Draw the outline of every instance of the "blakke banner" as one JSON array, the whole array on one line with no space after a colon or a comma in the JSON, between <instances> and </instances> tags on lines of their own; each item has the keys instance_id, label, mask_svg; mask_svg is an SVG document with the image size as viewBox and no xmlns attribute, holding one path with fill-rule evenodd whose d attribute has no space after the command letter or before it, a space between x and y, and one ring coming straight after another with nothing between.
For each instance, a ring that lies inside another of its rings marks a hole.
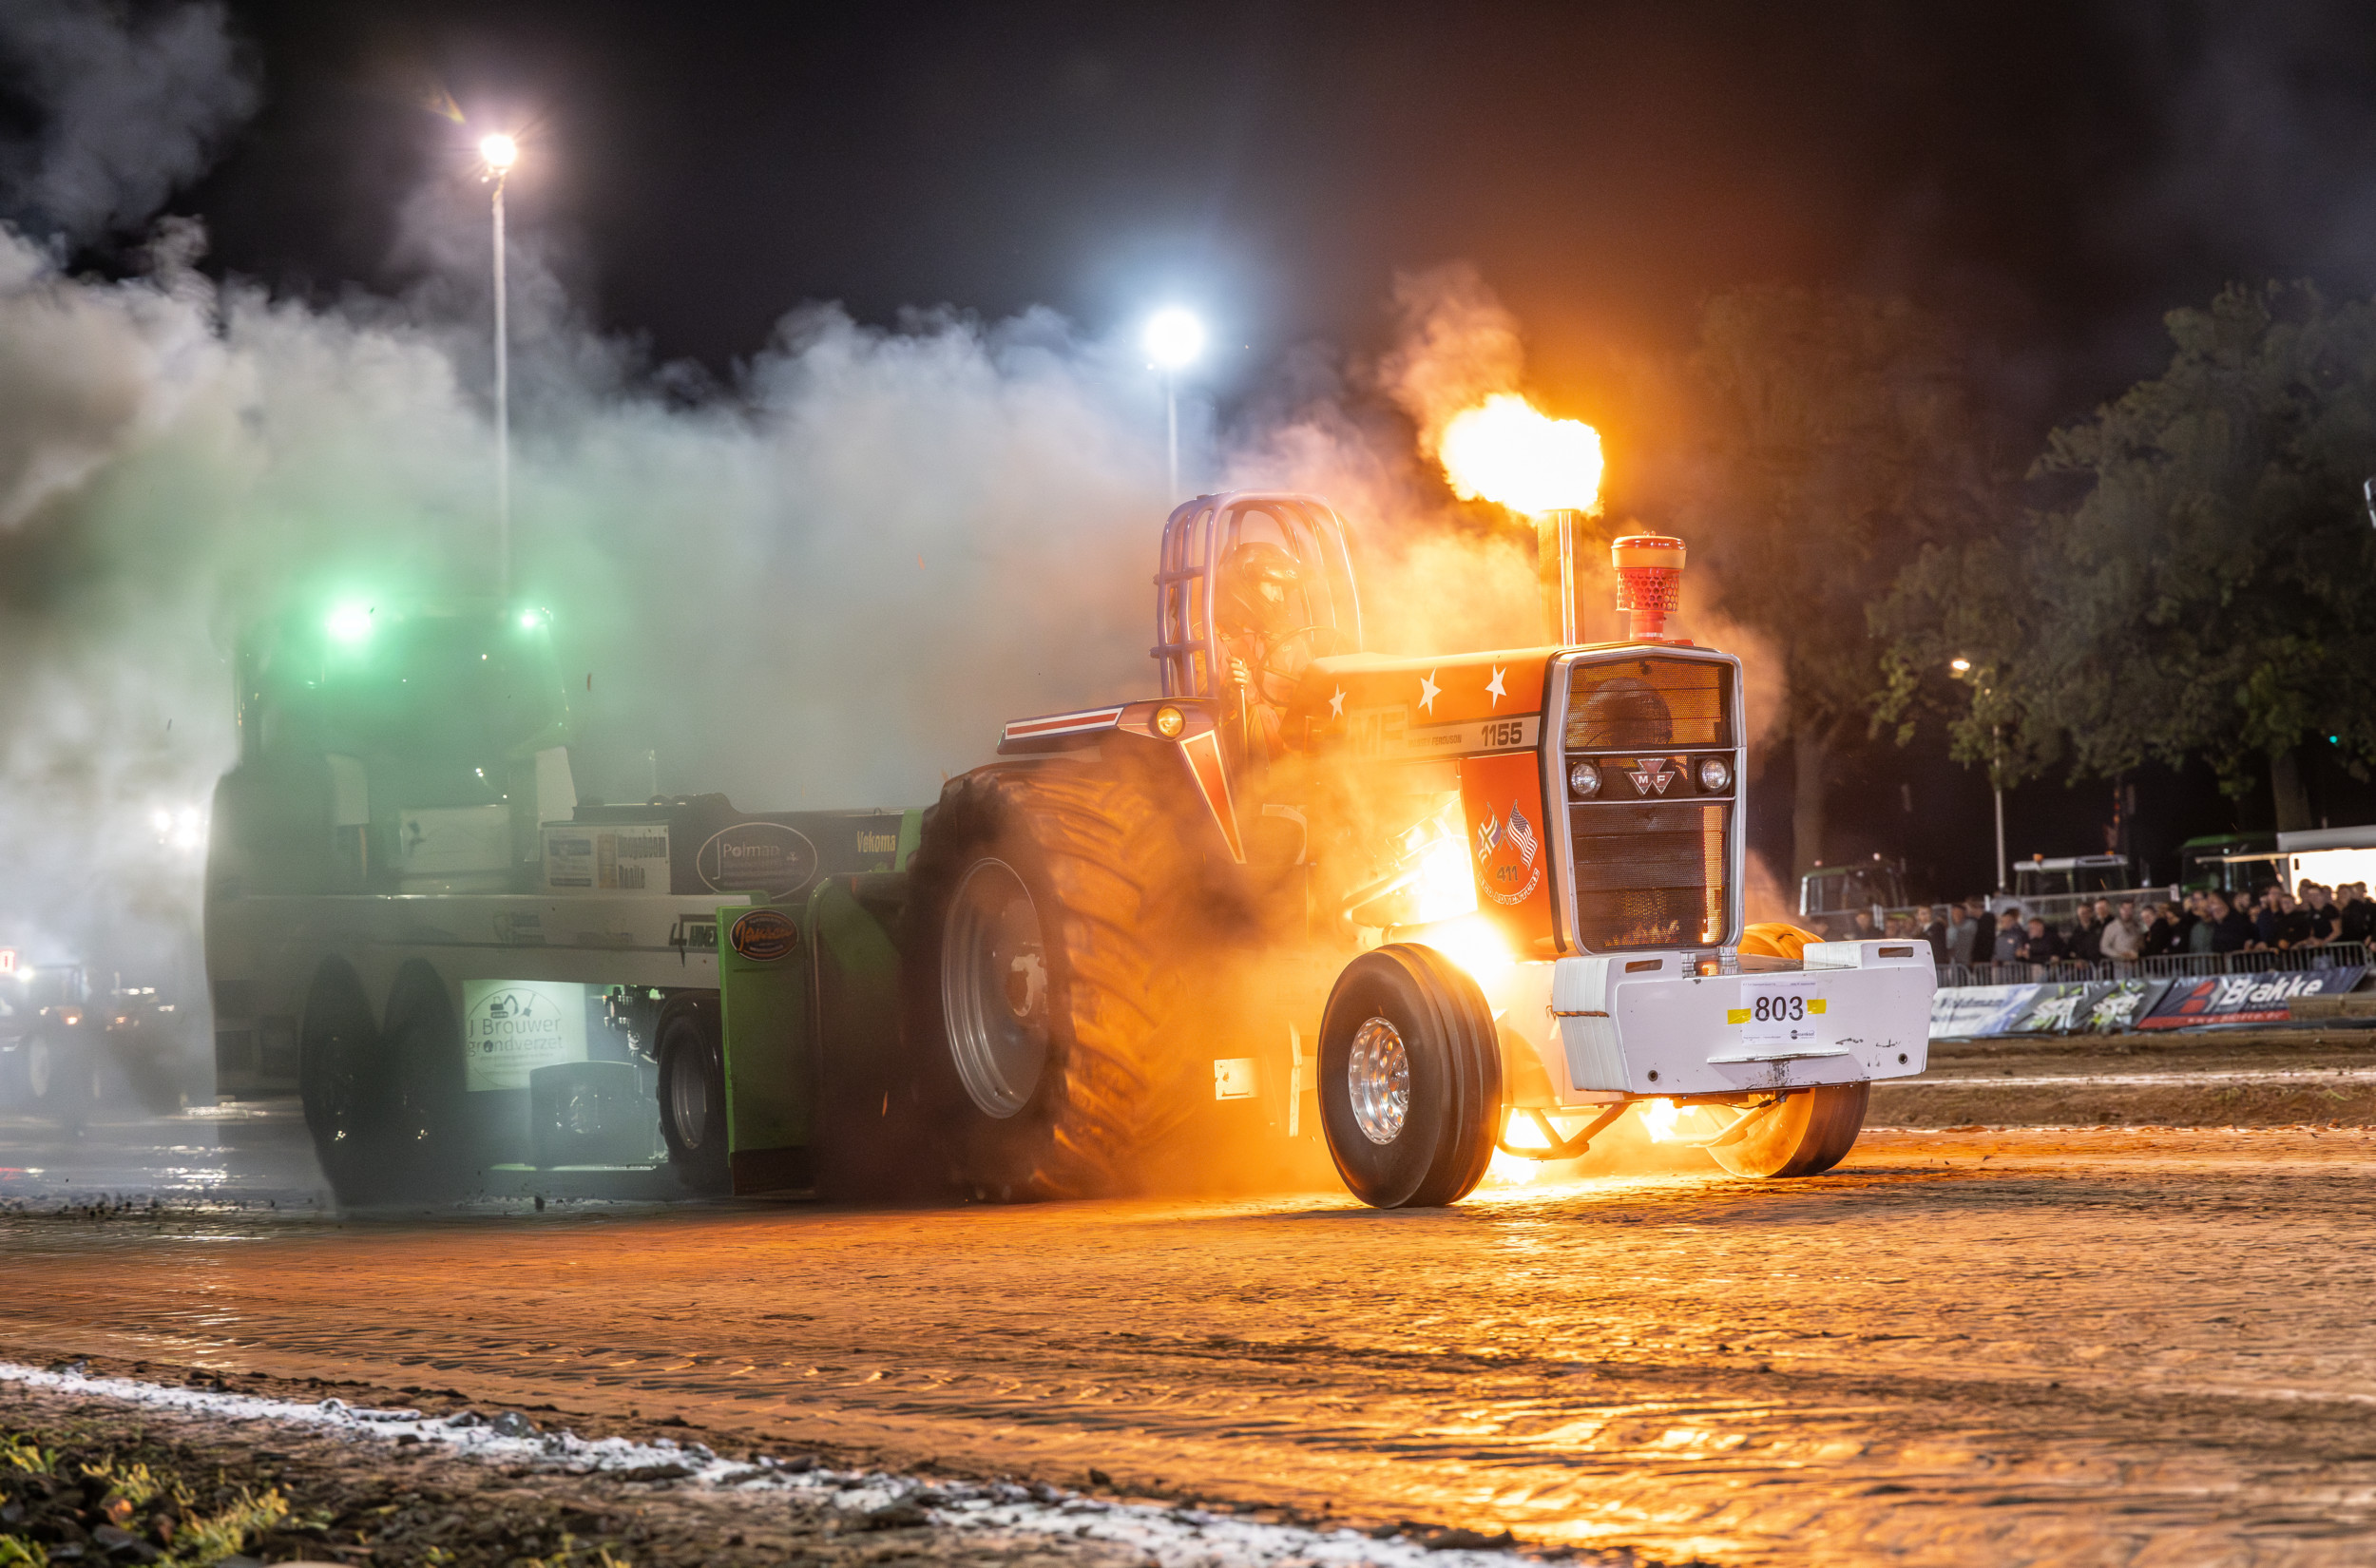
<instances>
[{"instance_id":1,"label":"blakke banner","mask_svg":"<svg viewBox=\"0 0 2376 1568\"><path fill-rule=\"evenodd\" d=\"M2276 1023L2288 1020L2290 1002L2304 997L2347 992L2355 987L2367 970L2364 966L2316 970L2230 975L2175 980L2136 1027L2147 1029L2179 1028L2195 1025Z\"/></svg>"}]
</instances>

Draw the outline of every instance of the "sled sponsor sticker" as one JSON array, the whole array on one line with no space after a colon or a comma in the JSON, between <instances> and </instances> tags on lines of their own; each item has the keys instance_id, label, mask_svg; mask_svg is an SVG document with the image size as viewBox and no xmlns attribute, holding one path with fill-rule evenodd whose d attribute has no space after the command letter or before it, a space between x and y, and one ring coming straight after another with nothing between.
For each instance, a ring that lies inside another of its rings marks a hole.
<instances>
[{"instance_id":1,"label":"sled sponsor sticker","mask_svg":"<svg viewBox=\"0 0 2376 1568\"><path fill-rule=\"evenodd\" d=\"M472 1092L527 1088L529 1073L542 1066L586 1061L586 987L581 984L545 981L465 980L463 1035L467 1088Z\"/></svg>"},{"instance_id":2,"label":"sled sponsor sticker","mask_svg":"<svg viewBox=\"0 0 2376 1568\"><path fill-rule=\"evenodd\" d=\"M665 823L624 828L546 827L544 831L546 884L549 889L597 891L668 892L671 886L669 834Z\"/></svg>"},{"instance_id":3,"label":"sled sponsor sticker","mask_svg":"<svg viewBox=\"0 0 2376 1568\"><path fill-rule=\"evenodd\" d=\"M780 898L805 887L815 874L819 859L814 843L798 831L778 823L753 821L733 825L716 833L701 846L696 857L696 871L707 888L715 891L755 891Z\"/></svg>"},{"instance_id":4,"label":"sled sponsor sticker","mask_svg":"<svg viewBox=\"0 0 2376 1568\"><path fill-rule=\"evenodd\" d=\"M796 950L799 935L796 923L778 909L760 908L745 912L733 922L728 934L729 947L740 957L755 963L774 963Z\"/></svg>"}]
</instances>

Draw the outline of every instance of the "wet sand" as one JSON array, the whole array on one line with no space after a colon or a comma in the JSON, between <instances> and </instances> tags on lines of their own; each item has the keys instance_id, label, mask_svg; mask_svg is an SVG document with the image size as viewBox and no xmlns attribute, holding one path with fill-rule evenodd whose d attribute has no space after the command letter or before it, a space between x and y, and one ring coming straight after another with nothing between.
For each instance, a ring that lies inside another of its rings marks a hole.
<instances>
[{"instance_id":1,"label":"wet sand","mask_svg":"<svg viewBox=\"0 0 2376 1568\"><path fill-rule=\"evenodd\" d=\"M590 1433L680 1420L712 1446L821 1451L838 1459L1277 1507L1357 1522L1414 1520L1563 1543L1729 1562L2363 1561L2376 1555L2376 1359L2367 1252L2376 1138L2363 1129L1870 1133L1840 1173L1807 1182L1743 1184L1706 1171L1488 1189L1456 1210L1381 1215L1336 1195L861 1213L789 1203L362 1222L254 1213L87 1219L58 1213L0 1216L0 1356L173 1376L202 1366L257 1389L342 1389L359 1400L440 1389L482 1406L552 1406L548 1420Z\"/></svg>"}]
</instances>

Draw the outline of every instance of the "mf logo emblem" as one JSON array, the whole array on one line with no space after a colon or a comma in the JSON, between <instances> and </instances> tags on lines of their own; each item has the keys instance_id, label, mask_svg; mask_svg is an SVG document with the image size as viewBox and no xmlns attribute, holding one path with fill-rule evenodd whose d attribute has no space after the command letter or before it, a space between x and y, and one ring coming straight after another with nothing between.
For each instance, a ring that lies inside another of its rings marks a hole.
<instances>
[{"instance_id":1,"label":"mf logo emblem","mask_svg":"<svg viewBox=\"0 0 2376 1568\"><path fill-rule=\"evenodd\" d=\"M1627 775L1641 795L1653 794L1663 795L1678 774L1670 768L1665 757L1637 758L1633 769Z\"/></svg>"}]
</instances>

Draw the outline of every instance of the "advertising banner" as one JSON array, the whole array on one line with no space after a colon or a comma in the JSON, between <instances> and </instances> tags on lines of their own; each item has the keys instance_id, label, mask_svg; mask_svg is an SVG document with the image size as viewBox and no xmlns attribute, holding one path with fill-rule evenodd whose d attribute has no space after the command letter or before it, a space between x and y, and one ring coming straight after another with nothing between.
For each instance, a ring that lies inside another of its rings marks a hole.
<instances>
[{"instance_id":1,"label":"advertising banner","mask_svg":"<svg viewBox=\"0 0 2376 1568\"><path fill-rule=\"evenodd\" d=\"M2085 1016L2080 1021L2080 1026L2091 1032L2117 1033L2135 1030L2173 983L2166 979L2132 978L2101 984L2097 994L2089 1000Z\"/></svg>"},{"instance_id":2,"label":"advertising banner","mask_svg":"<svg viewBox=\"0 0 2376 1568\"><path fill-rule=\"evenodd\" d=\"M463 1029L467 1087L470 1092L528 1088L528 1073L541 1066L586 1061L586 988L583 984L543 981L465 980Z\"/></svg>"},{"instance_id":3,"label":"advertising banner","mask_svg":"<svg viewBox=\"0 0 2376 1568\"><path fill-rule=\"evenodd\" d=\"M2148 1030L2205 1025L2282 1023L2290 1017L2289 1003L2298 998L2351 991L2367 971L2364 965L2310 971L2252 973L2174 980L2136 1026Z\"/></svg>"},{"instance_id":4,"label":"advertising banner","mask_svg":"<svg viewBox=\"0 0 2376 1568\"><path fill-rule=\"evenodd\" d=\"M1934 993L1929 1032L1929 1039L1984 1038L2002 1033L2008 1020L2023 1009L2040 987L2035 983L1981 986L1941 988Z\"/></svg>"},{"instance_id":5,"label":"advertising banner","mask_svg":"<svg viewBox=\"0 0 2376 1568\"><path fill-rule=\"evenodd\" d=\"M2007 1034L2067 1033L2083 1026L2096 994L2110 987L2102 982L2049 982L2037 985L2024 1006L2009 1014L1999 1033Z\"/></svg>"}]
</instances>

